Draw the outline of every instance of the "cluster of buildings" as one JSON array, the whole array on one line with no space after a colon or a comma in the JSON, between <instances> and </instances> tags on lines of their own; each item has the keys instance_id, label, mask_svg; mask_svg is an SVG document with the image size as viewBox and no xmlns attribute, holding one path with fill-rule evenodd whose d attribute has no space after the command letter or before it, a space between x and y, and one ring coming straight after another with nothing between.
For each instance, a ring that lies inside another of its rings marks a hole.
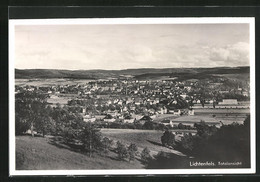
<instances>
[{"instance_id":1,"label":"cluster of buildings","mask_svg":"<svg viewBox=\"0 0 260 182\"><path fill-rule=\"evenodd\" d=\"M225 97L225 94L230 94L231 92L246 97L249 95L249 89L231 88L224 87L222 79L213 81L212 80L204 81L197 80L195 79L183 81L177 81L173 79L167 80L141 80L126 79L124 80L112 80L92 81L85 84L45 86L16 86L15 93L25 90L29 91L40 90L49 95L51 99L56 100L59 104L59 99L70 98L63 104L69 107L81 107L80 111L85 121L90 122L99 121L110 122L121 121L127 123L133 123L137 121L145 121L145 119L142 120L145 116L154 119L160 115L168 114L177 117L173 120L162 120L162 124L173 126L178 123L183 123L186 125L191 125L199 121L199 118L195 119L196 108L239 108L248 107L248 105L244 106L239 104L236 98L228 99L218 99L219 96ZM211 124L221 124L211 120L211 118L207 118ZM57 104L54 102L49 104ZM183 121L185 118L187 122Z\"/></svg>"}]
</instances>

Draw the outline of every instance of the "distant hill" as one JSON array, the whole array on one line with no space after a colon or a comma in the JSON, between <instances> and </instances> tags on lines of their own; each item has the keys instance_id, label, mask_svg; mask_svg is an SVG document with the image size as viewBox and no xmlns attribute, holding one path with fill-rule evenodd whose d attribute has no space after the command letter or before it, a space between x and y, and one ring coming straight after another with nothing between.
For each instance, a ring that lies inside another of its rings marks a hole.
<instances>
[{"instance_id":1,"label":"distant hill","mask_svg":"<svg viewBox=\"0 0 260 182\"><path fill-rule=\"evenodd\" d=\"M165 68L163 69L149 68L132 69L118 70L72 70L44 69L15 69L15 79L25 79L48 78L59 78L82 79L96 79L117 78L131 76L137 79L143 80L144 79L156 79L162 77L167 77L171 78L175 77L182 80L189 79L201 79L206 77L210 77L214 75L221 74L249 74L250 67L227 67L205 68Z\"/></svg>"}]
</instances>

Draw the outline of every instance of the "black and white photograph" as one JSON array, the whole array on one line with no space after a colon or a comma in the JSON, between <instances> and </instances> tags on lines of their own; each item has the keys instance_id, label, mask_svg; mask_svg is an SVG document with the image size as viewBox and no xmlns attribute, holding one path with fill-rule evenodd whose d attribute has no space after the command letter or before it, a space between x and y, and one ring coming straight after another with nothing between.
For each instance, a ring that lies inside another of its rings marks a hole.
<instances>
[{"instance_id":1,"label":"black and white photograph","mask_svg":"<svg viewBox=\"0 0 260 182\"><path fill-rule=\"evenodd\" d=\"M254 18L222 18L89 18L79 19L34 19L9 20L9 164L10 175L90 175L155 174L238 174L255 173L255 45Z\"/></svg>"}]
</instances>

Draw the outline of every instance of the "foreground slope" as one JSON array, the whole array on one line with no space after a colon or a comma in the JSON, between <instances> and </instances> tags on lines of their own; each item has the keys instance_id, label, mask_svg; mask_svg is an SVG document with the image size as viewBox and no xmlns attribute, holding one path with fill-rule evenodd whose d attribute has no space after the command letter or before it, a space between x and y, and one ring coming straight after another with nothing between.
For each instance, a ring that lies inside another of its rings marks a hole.
<instances>
[{"instance_id":1,"label":"foreground slope","mask_svg":"<svg viewBox=\"0 0 260 182\"><path fill-rule=\"evenodd\" d=\"M102 156L94 153L94 156L90 157L86 154L81 153L73 151L67 148L57 145L51 144L51 139L49 138L36 137L32 138L31 136L16 136L16 170L56 170L89 169L137 169L144 168L142 164L137 160L133 161L135 162L121 161L117 160L117 156L114 152L109 152L106 156Z\"/></svg>"}]
</instances>

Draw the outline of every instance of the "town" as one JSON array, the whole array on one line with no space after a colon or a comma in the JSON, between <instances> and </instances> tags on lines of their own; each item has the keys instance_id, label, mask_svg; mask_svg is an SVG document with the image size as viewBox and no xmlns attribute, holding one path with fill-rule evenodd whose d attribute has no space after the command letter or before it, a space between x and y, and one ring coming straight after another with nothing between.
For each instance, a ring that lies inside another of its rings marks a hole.
<instances>
[{"instance_id":1,"label":"town","mask_svg":"<svg viewBox=\"0 0 260 182\"><path fill-rule=\"evenodd\" d=\"M233 122L242 123L250 111L249 92L249 81L243 82L220 76L211 78L200 79L179 80L175 78L164 78L160 80L139 80L135 79L129 75L123 75L124 77L120 79L105 79L93 80L74 84L48 85L41 85L37 86L31 85L16 85L15 92L18 93L24 90L31 91L37 90L49 95L48 104L53 107L58 105L67 107L73 112L80 113L84 121L100 123L104 126L109 125L109 123L137 123L142 125L147 121L152 122L176 129L192 129L194 125L202 120L208 124L219 127L224 124L230 124ZM42 81L36 79L29 81Z\"/></svg>"}]
</instances>

